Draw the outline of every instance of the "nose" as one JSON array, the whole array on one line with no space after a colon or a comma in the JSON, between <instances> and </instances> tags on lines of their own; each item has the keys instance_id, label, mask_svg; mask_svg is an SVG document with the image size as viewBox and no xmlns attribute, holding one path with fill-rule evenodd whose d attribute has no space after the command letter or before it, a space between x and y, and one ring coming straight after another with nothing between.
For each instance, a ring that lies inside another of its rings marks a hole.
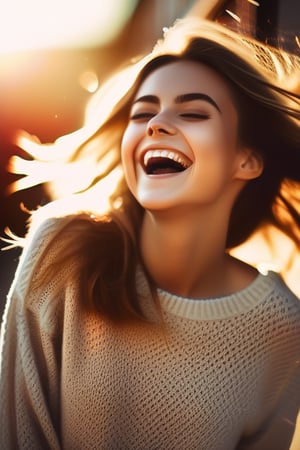
<instances>
[{"instance_id":1,"label":"nose","mask_svg":"<svg viewBox=\"0 0 300 450\"><path fill-rule=\"evenodd\" d=\"M160 115L158 115L149 120L147 127L147 134L148 136L159 135L163 134L172 135L176 133L176 130L174 126L168 121Z\"/></svg>"}]
</instances>

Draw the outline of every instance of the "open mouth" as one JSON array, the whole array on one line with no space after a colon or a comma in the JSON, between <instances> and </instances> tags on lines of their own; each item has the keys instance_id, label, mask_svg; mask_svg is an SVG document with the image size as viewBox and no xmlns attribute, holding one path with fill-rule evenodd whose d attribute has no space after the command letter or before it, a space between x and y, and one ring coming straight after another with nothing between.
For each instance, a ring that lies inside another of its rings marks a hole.
<instances>
[{"instance_id":1,"label":"open mouth","mask_svg":"<svg viewBox=\"0 0 300 450\"><path fill-rule=\"evenodd\" d=\"M169 174L182 172L191 166L192 163L191 160L181 153L176 151L164 150L149 150L144 154L142 164L144 169L147 175L152 175Z\"/></svg>"}]
</instances>

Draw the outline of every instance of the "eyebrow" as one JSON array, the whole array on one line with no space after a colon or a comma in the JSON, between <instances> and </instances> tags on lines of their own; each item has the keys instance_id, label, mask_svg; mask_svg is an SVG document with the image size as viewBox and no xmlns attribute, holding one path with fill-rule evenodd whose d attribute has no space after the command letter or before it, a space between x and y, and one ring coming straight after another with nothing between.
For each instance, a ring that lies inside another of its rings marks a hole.
<instances>
[{"instance_id":1,"label":"eyebrow","mask_svg":"<svg viewBox=\"0 0 300 450\"><path fill-rule=\"evenodd\" d=\"M177 96L175 99L175 103L179 104L197 100L200 100L205 101L213 106L217 109L217 111L221 113L221 111L219 107L215 101L208 95L203 93L188 93ZM158 97L154 95L145 95L136 99L133 103L133 104L141 102L149 103L158 104L160 103Z\"/></svg>"},{"instance_id":2,"label":"eyebrow","mask_svg":"<svg viewBox=\"0 0 300 450\"><path fill-rule=\"evenodd\" d=\"M175 102L176 103L183 103L192 101L196 100L200 100L208 102L210 104L215 107L218 111L218 112L222 112L221 111L219 107L215 101L208 95L203 93L186 93L188 94L183 94L176 97Z\"/></svg>"},{"instance_id":3,"label":"eyebrow","mask_svg":"<svg viewBox=\"0 0 300 450\"><path fill-rule=\"evenodd\" d=\"M133 101L133 105L134 104L141 102L157 104L159 104L159 100L157 96L151 95L145 95L141 97L140 97Z\"/></svg>"}]
</instances>

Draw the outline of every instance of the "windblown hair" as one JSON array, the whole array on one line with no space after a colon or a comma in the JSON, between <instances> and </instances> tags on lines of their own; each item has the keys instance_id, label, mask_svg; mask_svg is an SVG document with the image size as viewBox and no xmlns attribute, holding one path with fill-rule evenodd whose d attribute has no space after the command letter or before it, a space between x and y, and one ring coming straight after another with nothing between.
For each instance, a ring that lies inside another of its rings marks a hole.
<instances>
[{"instance_id":1,"label":"windblown hair","mask_svg":"<svg viewBox=\"0 0 300 450\"><path fill-rule=\"evenodd\" d=\"M207 64L224 77L232 90L239 117L239 141L260 154L264 162L264 171L260 177L247 183L234 204L228 230L227 247L232 248L246 241L253 232L266 224L272 224L289 236L300 248L300 215L299 206L300 160L300 99L299 95L300 61L296 56L274 49L238 34L216 23L195 19L182 19L165 32L164 39L158 41L151 54L135 62L115 75L96 93L87 110L85 125L75 133L63 137L51 145L41 145L24 133L20 134L18 144L33 157L34 161L24 161L15 157L12 162L12 171L28 175L12 186L14 190L26 188L47 181L55 200L45 207L52 215L75 215L56 239L61 239L65 250L56 265L67 264L74 258L79 261L76 276L81 280L82 294L91 308L112 319L127 320L134 317L142 318L135 286L135 275L137 264L142 264L138 250L139 232L144 212L126 186L122 173L120 157L120 147L123 133L127 123L131 101L141 82L156 68L177 60L192 60ZM106 180L110 179L118 174L104 214L100 210L99 203ZM54 276L56 268L48 268L47 275Z\"/></svg>"}]
</instances>

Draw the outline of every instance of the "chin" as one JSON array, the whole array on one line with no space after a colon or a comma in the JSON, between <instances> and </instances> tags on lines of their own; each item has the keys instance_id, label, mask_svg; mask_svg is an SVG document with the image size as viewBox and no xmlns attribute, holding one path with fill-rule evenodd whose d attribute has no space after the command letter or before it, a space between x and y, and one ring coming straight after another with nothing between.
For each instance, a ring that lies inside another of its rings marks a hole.
<instances>
[{"instance_id":1,"label":"chin","mask_svg":"<svg viewBox=\"0 0 300 450\"><path fill-rule=\"evenodd\" d=\"M149 195L149 196L144 195L142 196L135 196L136 200L142 207L142 208L151 212L167 212L179 210L182 213L183 208L187 206L187 203L177 198L164 197L160 196ZM195 205L189 205L189 207L195 208Z\"/></svg>"},{"instance_id":2,"label":"chin","mask_svg":"<svg viewBox=\"0 0 300 450\"><path fill-rule=\"evenodd\" d=\"M164 201L160 199L161 200L149 199L141 199L137 198L138 203L146 210L153 211L162 211L167 210L173 207L174 207L174 203L166 200Z\"/></svg>"}]
</instances>

